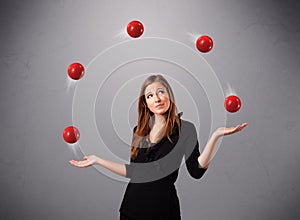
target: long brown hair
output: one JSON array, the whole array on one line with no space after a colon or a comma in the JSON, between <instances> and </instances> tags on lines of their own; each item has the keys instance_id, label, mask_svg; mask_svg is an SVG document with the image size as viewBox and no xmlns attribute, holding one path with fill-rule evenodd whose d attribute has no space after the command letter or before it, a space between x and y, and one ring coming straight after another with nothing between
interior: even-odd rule
<instances>
[{"instance_id":1,"label":"long brown hair","mask_svg":"<svg viewBox=\"0 0 300 220\"><path fill-rule=\"evenodd\" d=\"M155 82L159 82L165 87L167 91L169 96L170 104L169 108L165 114L166 118L166 127L164 135L172 142L170 135L176 123L180 133L180 120L177 114L177 109L175 104L175 100L173 92L167 80L163 76L158 74L159 75L152 75L147 78L143 83L141 87L139 96L138 105L138 121L136 130L134 134L132 143L131 148L131 159L135 159L138 153L142 139L149 134L151 130L150 123L152 119L153 113L148 109L144 93L147 86Z\"/></svg>"}]
</instances>

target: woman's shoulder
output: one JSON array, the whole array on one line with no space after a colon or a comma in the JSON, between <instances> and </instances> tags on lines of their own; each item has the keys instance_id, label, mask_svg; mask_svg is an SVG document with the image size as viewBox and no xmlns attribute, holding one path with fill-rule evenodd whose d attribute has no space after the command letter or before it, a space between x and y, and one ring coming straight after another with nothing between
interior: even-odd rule
<instances>
[{"instance_id":1,"label":"woman's shoulder","mask_svg":"<svg viewBox=\"0 0 300 220\"><path fill-rule=\"evenodd\" d=\"M186 127L193 127L194 125L192 122L184 119L182 119L183 112L181 112L177 114L178 118L179 118L181 127L183 126Z\"/></svg>"},{"instance_id":2,"label":"woman's shoulder","mask_svg":"<svg viewBox=\"0 0 300 220\"><path fill-rule=\"evenodd\" d=\"M180 119L181 122L181 126L185 128L191 128L195 127L194 123L190 121L184 119Z\"/></svg>"},{"instance_id":3,"label":"woman's shoulder","mask_svg":"<svg viewBox=\"0 0 300 220\"><path fill-rule=\"evenodd\" d=\"M197 133L196 128L193 122L187 120L181 119L180 118L181 122L181 129L180 127L182 137L198 136L197 135Z\"/></svg>"},{"instance_id":4,"label":"woman's shoulder","mask_svg":"<svg viewBox=\"0 0 300 220\"><path fill-rule=\"evenodd\" d=\"M193 127L194 126L193 122L183 119L182 118L183 112L181 112L177 114L179 119L180 119L181 126L189 127Z\"/></svg>"}]
</instances>

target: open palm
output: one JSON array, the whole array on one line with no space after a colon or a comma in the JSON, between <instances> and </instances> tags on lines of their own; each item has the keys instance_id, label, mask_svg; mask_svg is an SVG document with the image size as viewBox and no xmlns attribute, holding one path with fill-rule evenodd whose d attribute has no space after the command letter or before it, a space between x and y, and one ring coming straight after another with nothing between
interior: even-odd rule
<instances>
[{"instance_id":1,"label":"open palm","mask_svg":"<svg viewBox=\"0 0 300 220\"><path fill-rule=\"evenodd\" d=\"M221 127L216 130L215 133L219 136L223 136L233 134L240 131L245 128L248 124L246 123L242 123L244 124L240 124L234 127L228 127L230 128L225 127Z\"/></svg>"},{"instance_id":2,"label":"open palm","mask_svg":"<svg viewBox=\"0 0 300 220\"><path fill-rule=\"evenodd\" d=\"M84 156L82 161L71 160L69 161L70 163L71 164L78 167L86 167L91 166L95 164L98 158L99 157L97 157L94 155L90 155L88 156Z\"/></svg>"}]
</instances>

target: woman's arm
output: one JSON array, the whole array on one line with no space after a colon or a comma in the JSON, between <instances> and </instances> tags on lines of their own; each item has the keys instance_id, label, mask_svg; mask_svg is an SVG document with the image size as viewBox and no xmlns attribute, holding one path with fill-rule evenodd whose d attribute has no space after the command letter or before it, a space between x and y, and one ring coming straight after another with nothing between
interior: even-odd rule
<instances>
[{"instance_id":1,"label":"woman's arm","mask_svg":"<svg viewBox=\"0 0 300 220\"><path fill-rule=\"evenodd\" d=\"M79 167L86 167L94 165L99 165L117 174L125 177L126 175L126 169L125 164L122 164L114 162L100 158L94 155L88 155L90 156L85 156L82 161L78 161L72 160L68 161L73 165Z\"/></svg>"},{"instance_id":2,"label":"woman's arm","mask_svg":"<svg viewBox=\"0 0 300 220\"><path fill-rule=\"evenodd\" d=\"M71 160L69 161L70 163L71 164L78 167L86 167L94 165L99 165L119 175L129 178L131 178L132 173L134 168L134 164L122 164L114 162L100 158L94 155L90 155L88 156L84 156L83 159L85 160L79 161ZM133 135L135 131L136 131L137 127L136 125L133 130Z\"/></svg>"},{"instance_id":3,"label":"woman's arm","mask_svg":"<svg viewBox=\"0 0 300 220\"><path fill-rule=\"evenodd\" d=\"M228 135L241 131L243 128L247 126L247 123L244 123L240 125L235 126L237 127L225 128L226 127L219 128L214 132L209 140L206 145L203 151L199 157L198 156L198 161L201 167L206 168L208 167L212 157L216 144L221 136Z\"/></svg>"}]
</instances>

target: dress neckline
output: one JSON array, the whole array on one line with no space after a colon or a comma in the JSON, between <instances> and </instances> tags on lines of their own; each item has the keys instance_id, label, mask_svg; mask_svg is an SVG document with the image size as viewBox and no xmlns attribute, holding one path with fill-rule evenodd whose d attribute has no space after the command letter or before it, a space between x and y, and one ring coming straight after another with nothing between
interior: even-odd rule
<instances>
[{"instance_id":1,"label":"dress neckline","mask_svg":"<svg viewBox=\"0 0 300 220\"><path fill-rule=\"evenodd\" d=\"M167 136L164 136L158 140L158 141L154 143L150 142L149 135L148 135L144 137L145 142L150 145L150 148L152 148L156 146L161 142L167 138ZM183 112L181 112L177 114L179 118L180 120L181 118L181 117L183 114ZM177 125L176 123L174 128L175 130L177 129ZM173 133L172 131L171 136Z\"/></svg>"}]
</instances>

